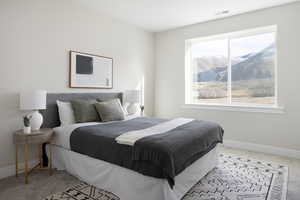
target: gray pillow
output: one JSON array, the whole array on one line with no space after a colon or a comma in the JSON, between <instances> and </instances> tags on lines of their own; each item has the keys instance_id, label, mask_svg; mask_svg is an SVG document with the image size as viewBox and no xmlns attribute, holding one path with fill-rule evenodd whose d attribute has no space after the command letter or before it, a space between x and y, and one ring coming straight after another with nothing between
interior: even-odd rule
<instances>
[{"instance_id":1,"label":"gray pillow","mask_svg":"<svg viewBox=\"0 0 300 200\"><path fill-rule=\"evenodd\" d=\"M125 118L125 116L124 111L119 99L114 99L112 100L103 102L99 102L95 103L95 107L103 122L114 121L124 120Z\"/></svg>"},{"instance_id":2,"label":"gray pillow","mask_svg":"<svg viewBox=\"0 0 300 200\"><path fill-rule=\"evenodd\" d=\"M74 112L75 117L75 121L78 123L89 122L101 121L101 120L96 110L95 106L96 100L83 100L77 99L79 100L72 100L71 102Z\"/></svg>"}]
</instances>

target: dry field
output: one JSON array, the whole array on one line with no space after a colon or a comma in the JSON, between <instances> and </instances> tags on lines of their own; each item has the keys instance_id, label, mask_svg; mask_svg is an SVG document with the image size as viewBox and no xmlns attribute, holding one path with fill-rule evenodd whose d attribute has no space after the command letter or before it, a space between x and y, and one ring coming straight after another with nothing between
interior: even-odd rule
<instances>
[{"instance_id":1,"label":"dry field","mask_svg":"<svg viewBox=\"0 0 300 200\"><path fill-rule=\"evenodd\" d=\"M263 80L258 80L236 81L232 82L232 103L237 104L247 104L270 105L274 104L274 84L273 80L267 79L261 79ZM227 94L228 96L227 87L227 82L195 82L193 88L193 99L194 103L204 103L221 104L228 103Z\"/></svg>"}]
</instances>

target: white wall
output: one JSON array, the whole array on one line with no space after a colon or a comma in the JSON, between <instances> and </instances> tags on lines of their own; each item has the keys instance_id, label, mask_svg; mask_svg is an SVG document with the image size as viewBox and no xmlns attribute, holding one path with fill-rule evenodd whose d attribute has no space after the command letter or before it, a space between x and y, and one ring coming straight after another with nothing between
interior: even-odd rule
<instances>
[{"instance_id":1,"label":"white wall","mask_svg":"<svg viewBox=\"0 0 300 200\"><path fill-rule=\"evenodd\" d=\"M180 116L191 117L199 119L212 120L219 122L225 128L225 139L267 145L271 145L291 149L300 150L300 132L299 128L300 120L300 64L299 60L300 56L300 26L299 22L300 16L300 3L295 3L287 5L263 10L218 20L184 27L156 34L156 44L155 103L155 115L161 117L173 117ZM191 38L206 36L265 26L278 24L278 53L279 103L285 107L285 114L251 113L215 110L191 109L183 108L184 102L184 68L185 40Z\"/></svg>"},{"instance_id":2,"label":"white wall","mask_svg":"<svg viewBox=\"0 0 300 200\"><path fill-rule=\"evenodd\" d=\"M86 0L2 0L0 4L0 124L0 168L14 163L14 147L12 143L12 132L23 127L21 117L23 113L18 110L18 92L23 89L44 89L50 92L106 92L121 91L135 88L144 75L146 96L145 101L147 114L151 116L153 108L153 95L154 35L127 24L122 23L96 13L84 7ZM68 50L73 50L111 57L114 59L114 90L68 89L69 61Z\"/></svg>"}]
</instances>

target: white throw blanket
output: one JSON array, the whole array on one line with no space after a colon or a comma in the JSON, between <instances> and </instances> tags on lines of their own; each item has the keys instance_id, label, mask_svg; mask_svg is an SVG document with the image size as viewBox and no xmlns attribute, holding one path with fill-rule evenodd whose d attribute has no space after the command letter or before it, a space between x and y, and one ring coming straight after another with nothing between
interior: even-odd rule
<instances>
[{"instance_id":1,"label":"white throw blanket","mask_svg":"<svg viewBox=\"0 0 300 200\"><path fill-rule=\"evenodd\" d=\"M176 128L180 126L190 122L194 120L193 119L183 118L178 118L165 122L159 124L145 129L134 131L127 132L119 136L115 139L117 143L122 144L129 145L133 146L137 140L141 139L145 137L164 133Z\"/></svg>"}]
</instances>

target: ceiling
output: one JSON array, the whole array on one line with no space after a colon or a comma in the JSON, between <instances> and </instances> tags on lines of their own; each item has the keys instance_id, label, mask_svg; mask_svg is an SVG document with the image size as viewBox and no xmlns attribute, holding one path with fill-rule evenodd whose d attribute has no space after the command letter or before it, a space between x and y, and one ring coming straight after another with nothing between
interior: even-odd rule
<instances>
[{"instance_id":1,"label":"ceiling","mask_svg":"<svg viewBox=\"0 0 300 200\"><path fill-rule=\"evenodd\" d=\"M133 24L151 32L158 32L183 26L225 17L256 10L281 5L299 0L82 0L80 1L90 8L95 9L103 14L108 15L114 18L130 24ZM215 15L217 13L229 10L229 13L225 14Z\"/></svg>"}]
</instances>

